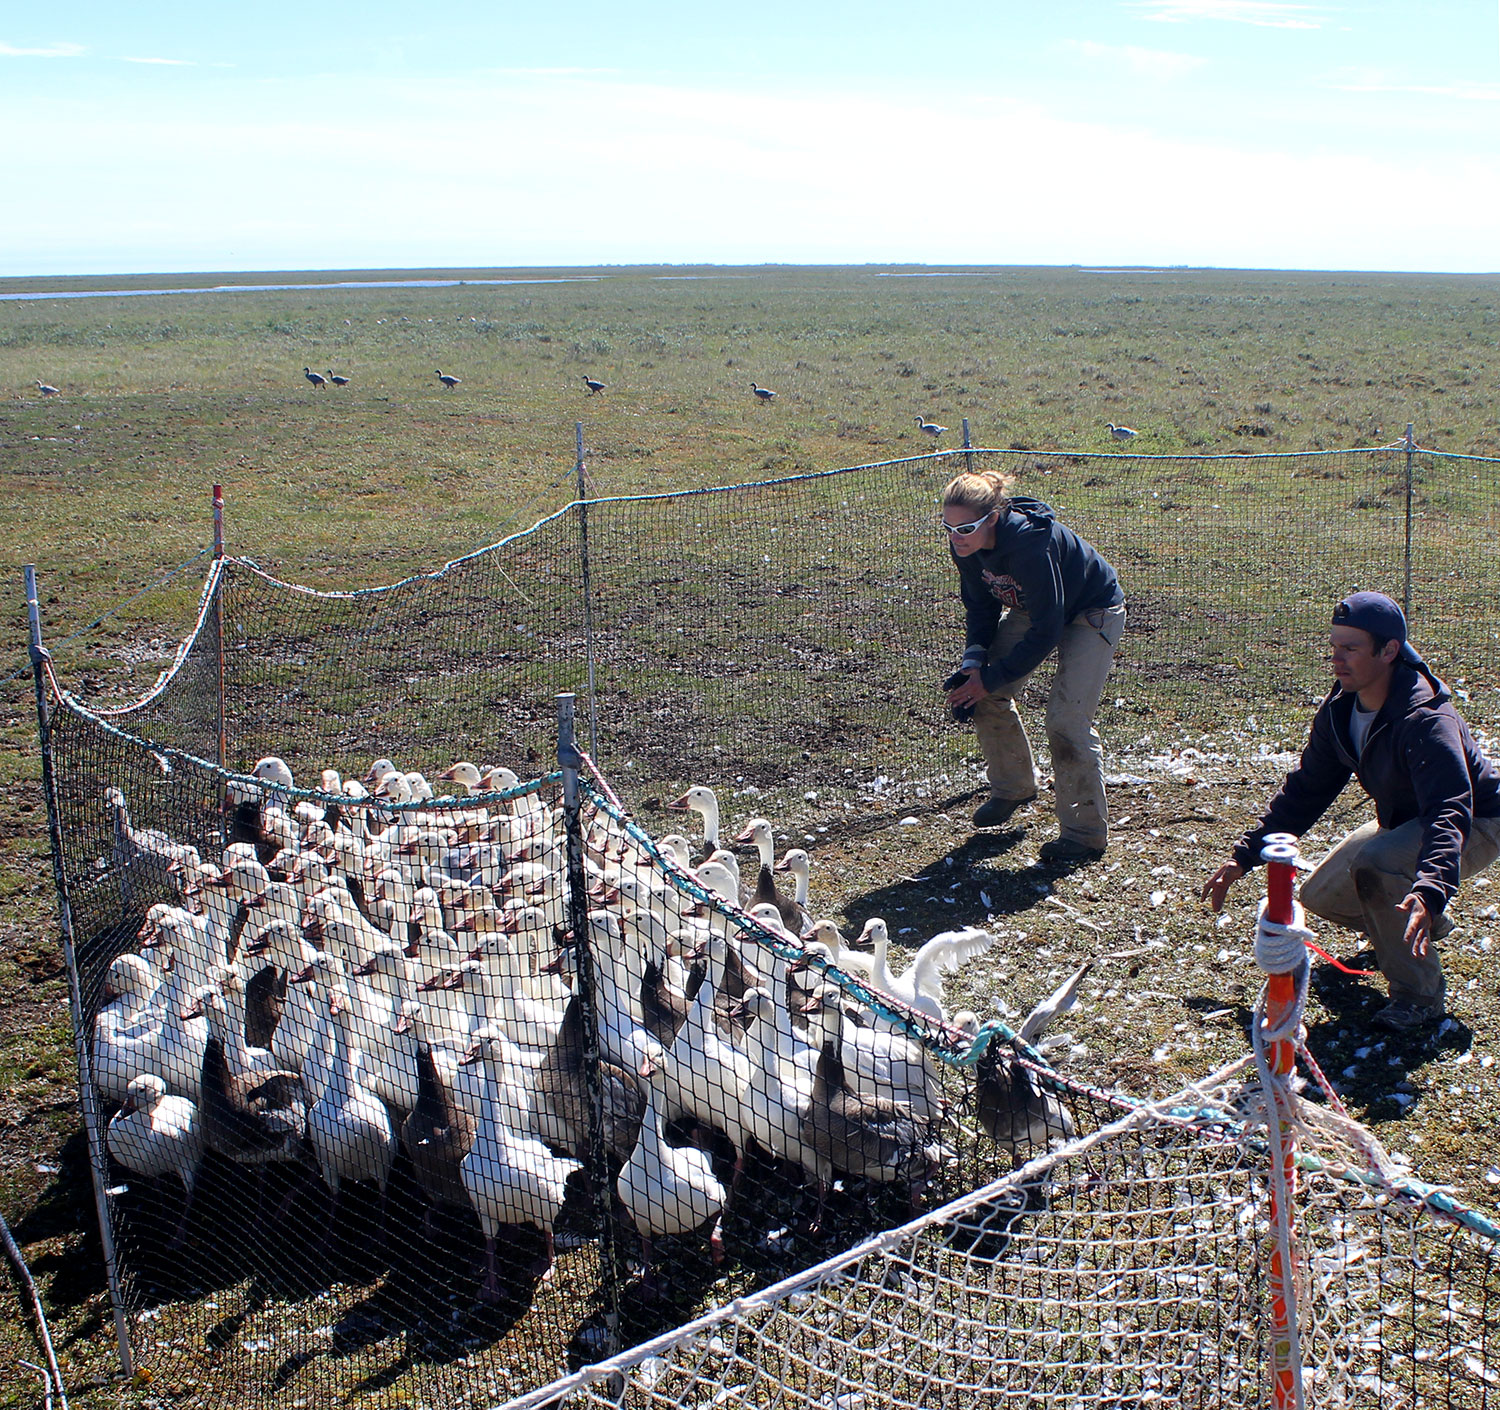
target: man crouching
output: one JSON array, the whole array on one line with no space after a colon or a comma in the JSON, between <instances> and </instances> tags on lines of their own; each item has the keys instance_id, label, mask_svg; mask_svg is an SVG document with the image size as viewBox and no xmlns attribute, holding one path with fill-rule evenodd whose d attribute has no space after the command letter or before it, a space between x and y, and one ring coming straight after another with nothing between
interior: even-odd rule
<instances>
[{"instance_id":1,"label":"man crouching","mask_svg":"<svg viewBox=\"0 0 1500 1410\"><path fill-rule=\"evenodd\" d=\"M1451 702L1451 695L1407 641L1407 623L1397 602L1378 592L1356 592L1337 604L1329 637L1334 685L1316 714L1299 764L1287 777L1258 826L1244 837L1200 892L1218 913L1230 886L1258 862L1265 834L1286 831L1300 836L1318 821L1354 773L1375 803L1377 817L1343 838L1303 882L1299 898L1308 913L1366 934L1389 985L1390 1002L1373 1016L1376 1023L1396 1031L1415 1030L1444 1017L1445 981L1435 943L1453 927L1443 913L1461 879L1485 869L1500 855L1500 776L1479 749Z\"/></svg>"}]
</instances>

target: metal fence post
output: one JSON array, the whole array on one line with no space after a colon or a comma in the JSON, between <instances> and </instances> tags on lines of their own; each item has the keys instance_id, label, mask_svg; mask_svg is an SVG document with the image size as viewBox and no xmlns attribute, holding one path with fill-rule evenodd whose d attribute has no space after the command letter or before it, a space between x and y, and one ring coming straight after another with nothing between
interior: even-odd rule
<instances>
[{"instance_id":1,"label":"metal fence post","mask_svg":"<svg viewBox=\"0 0 1500 1410\"><path fill-rule=\"evenodd\" d=\"M581 574L584 603L584 620L587 678L590 753L598 758L595 656L588 528L587 491L584 456L583 422L575 422L577 497L579 506Z\"/></svg>"},{"instance_id":2,"label":"metal fence post","mask_svg":"<svg viewBox=\"0 0 1500 1410\"><path fill-rule=\"evenodd\" d=\"M962 421L963 448L965 452L965 473L973 473L972 448L969 419L965 416Z\"/></svg>"},{"instance_id":3,"label":"metal fence post","mask_svg":"<svg viewBox=\"0 0 1500 1410\"><path fill-rule=\"evenodd\" d=\"M558 744L557 757L563 780L563 800L568 884L566 918L572 933L576 976L576 995L582 1032L583 1071L588 1097L588 1147L584 1165L594 1199L599 1232L601 1292L607 1309L605 1330L609 1338L606 1355L618 1350L619 1307L618 1303L619 1281L613 1234L613 1188L604 1136L604 1119L597 993L589 918L589 900L585 870L579 768L582 761L577 748L574 692L561 692L557 697Z\"/></svg>"},{"instance_id":4,"label":"metal fence post","mask_svg":"<svg viewBox=\"0 0 1500 1410\"><path fill-rule=\"evenodd\" d=\"M1404 575L1402 609L1409 622L1411 616L1411 595L1413 564L1412 551L1414 504L1414 423L1408 423L1405 436L1405 522Z\"/></svg>"},{"instance_id":5,"label":"metal fence post","mask_svg":"<svg viewBox=\"0 0 1500 1410\"><path fill-rule=\"evenodd\" d=\"M79 1081L79 1095L88 1141L91 1174L105 1268L112 1306L122 1376L134 1375L123 1291L120 1284L108 1202L108 1164L97 1089L95 1085L73 937L73 925L62 848L62 840L53 763L45 677L50 655L42 644L35 567L26 564L24 572L29 625L29 653L33 669L43 781L54 882L58 898L60 930L69 985L69 1000Z\"/></svg>"},{"instance_id":6,"label":"metal fence post","mask_svg":"<svg viewBox=\"0 0 1500 1410\"><path fill-rule=\"evenodd\" d=\"M214 589L214 614L217 666L217 763L221 769L227 768L227 732L225 679L226 669L223 627L223 575L224 541L223 523L224 503L222 485L213 484L213 544L214 570L217 574ZM227 794L222 807L227 809ZM227 823L227 816L220 821Z\"/></svg>"}]
</instances>

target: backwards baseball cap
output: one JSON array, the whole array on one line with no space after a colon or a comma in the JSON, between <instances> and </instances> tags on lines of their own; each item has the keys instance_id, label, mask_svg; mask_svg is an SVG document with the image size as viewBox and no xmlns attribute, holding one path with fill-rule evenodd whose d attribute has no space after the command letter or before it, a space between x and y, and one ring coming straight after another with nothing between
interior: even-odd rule
<instances>
[{"instance_id":1,"label":"backwards baseball cap","mask_svg":"<svg viewBox=\"0 0 1500 1410\"><path fill-rule=\"evenodd\" d=\"M1375 591L1358 591L1341 600L1333 611L1332 621L1334 625L1346 626L1365 631L1378 638L1397 641L1401 646L1396 662L1414 666L1423 665L1421 658L1408 641L1406 619L1400 606L1390 597Z\"/></svg>"}]
</instances>

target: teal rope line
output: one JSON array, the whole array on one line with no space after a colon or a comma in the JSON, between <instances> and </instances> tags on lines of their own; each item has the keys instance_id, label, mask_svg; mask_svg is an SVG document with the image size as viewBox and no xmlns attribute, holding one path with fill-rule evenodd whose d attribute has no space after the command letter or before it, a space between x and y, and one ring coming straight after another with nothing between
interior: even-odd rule
<instances>
[{"instance_id":1,"label":"teal rope line","mask_svg":"<svg viewBox=\"0 0 1500 1410\"><path fill-rule=\"evenodd\" d=\"M243 785L247 788L293 800L338 804L343 807L374 808L395 813L462 810L535 794L548 784L561 785L563 775L558 771L521 783L508 790L476 794L454 795L397 803L375 798L354 798L342 793L334 794L318 789L283 786L223 767L174 746L158 744L126 731L93 713L69 692L63 692L59 703L80 719L99 728L124 743L149 752L170 772L171 762L178 761L189 764L213 777Z\"/></svg>"},{"instance_id":2,"label":"teal rope line","mask_svg":"<svg viewBox=\"0 0 1500 1410\"><path fill-rule=\"evenodd\" d=\"M819 955L809 953L801 944L788 944L690 877L684 877L664 858L654 839L585 777L579 778L587 795L638 844L677 891L723 915L758 944L788 962L808 964L949 1065L964 1067L975 1064L996 1035L1016 1043L1018 1050L1047 1073L1055 1072L1042 1056L1001 1023L984 1024L964 1055L954 1052L948 1030L933 1028L927 1018L893 1008L880 994ZM1069 1093L1078 1091L1058 1075L1057 1079Z\"/></svg>"},{"instance_id":3,"label":"teal rope line","mask_svg":"<svg viewBox=\"0 0 1500 1410\"><path fill-rule=\"evenodd\" d=\"M438 569L413 575L390 584L350 590L322 590L277 578L247 556L225 560L241 564L271 584L317 598L340 600L353 600L390 592L415 583L440 580L449 570L465 565L529 535L566 514L578 501L573 501L538 520L530 526L448 562Z\"/></svg>"},{"instance_id":4,"label":"teal rope line","mask_svg":"<svg viewBox=\"0 0 1500 1410\"><path fill-rule=\"evenodd\" d=\"M70 644L118 614L149 592L171 581L193 563L212 551L211 545L200 550L182 563L159 578L143 586L138 592L123 600L77 631L57 643L59 647ZM0 679L0 684L6 684L22 676L31 674L32 668L29 662L26 667L9 676Z\"/></svg>"},{"instance_id":5,"label":"teal rope line","mask_svg":"<svg viewBox=\"0 0 1500 1410\"><path fill-rule=\"evenodd\" d=\"M1500 463L1500 458L1476 455L1457 452L1449 452L1426 448L1418 446L1413 448L1412 453L1430 457L1436 459L1474 462L1484 464L1491 464ZM1398 443L1398 447L1403 453L1405 449L1403 444Z\"/></svg>"}]
</instances>

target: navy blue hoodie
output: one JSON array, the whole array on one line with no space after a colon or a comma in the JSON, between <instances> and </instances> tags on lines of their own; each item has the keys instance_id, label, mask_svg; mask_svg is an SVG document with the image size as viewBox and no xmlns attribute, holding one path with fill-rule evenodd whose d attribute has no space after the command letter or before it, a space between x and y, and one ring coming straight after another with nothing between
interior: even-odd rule
<instances>
[{"instance_id":1,"label":"navy blue hoodie","mask_svg":"<svg viewBox=\"0 0 1500 1410\"><path fill-rule=\"evenodd\" d=\"M1321 817L1353 774L1375 802L1378 825L1389 830L1417 818L1423 823L1423 840L1412 891L1421 896L1433 918L1441 914L1459 885L1461 857L1474 817L1500 817L1500 777L1477 745L1453 705L1446 685L1424 667L1396 664L1387 697L1371 724L1362 753L1355 759L1349 729L1355 696L1336 684L1317 711L1299 765L1287 777L1262 820L1234 849L1233 860L1248 871L1258 862L1266 833L1284 831L1300 836Z\"/></svg>"},{"instance_id":2,"label":"navy blue hoodie","mask_svg":"<svg viewBox=\"0 0 1500 1410\"><path fill-rule=\"evenodd\" d=\"M1048 504L1016 495L996 523L994 547L962 558L954 553L966 615L965 668L977 665L986 688L991 691L1032 672L1056 647L1068 622L1084 612L1122 605L1125 600L1113 568L1092 545L1059 522ZM1002 660L988 664L987 655L1005 608L1023 609L1030 617L1030 628Z\"/></svg>"}]
</instances>

